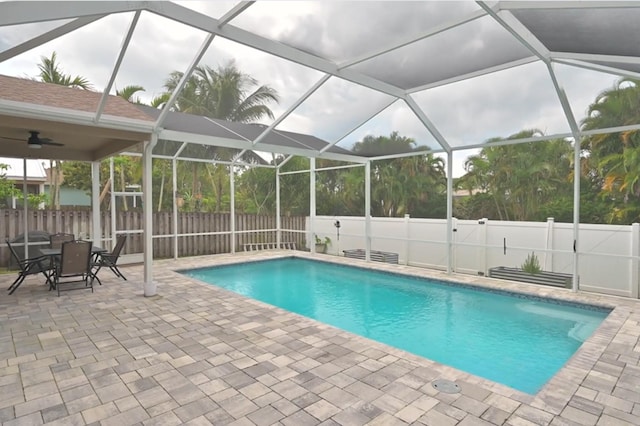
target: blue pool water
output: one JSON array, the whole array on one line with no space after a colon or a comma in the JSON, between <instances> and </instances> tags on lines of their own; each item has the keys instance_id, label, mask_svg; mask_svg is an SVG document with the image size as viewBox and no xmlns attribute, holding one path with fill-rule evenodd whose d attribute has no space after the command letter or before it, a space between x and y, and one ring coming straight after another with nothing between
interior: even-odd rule
<instances>
[{"instance_id":1,"label":"blue pool water","mask_svg":"<svg viewBox=\"0 0 640 426\"><path fill-rule=\"evenodd\" d=\"M311 318L509 386L533 395L555 374L607 316L608 310L555 303L541 299L521 297L393 274L302 259L288 258L184 271L187 275L203 281Z\"/></svg>"}]
</instances>

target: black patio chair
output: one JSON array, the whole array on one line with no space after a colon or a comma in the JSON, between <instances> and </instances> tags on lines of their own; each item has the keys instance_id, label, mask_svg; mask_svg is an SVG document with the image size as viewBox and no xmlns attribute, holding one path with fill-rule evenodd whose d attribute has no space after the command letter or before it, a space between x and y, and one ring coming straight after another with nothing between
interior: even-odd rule
<instances>
[{"instance_id":1,"label":"black patio chair","mask_svg":"<svg viewBox=\"0 0 640 426\"><path fill-rule=\"evenodd\" d=\"M11 253L11 255L17 264L19 269L19 274L15 281L11 285L8 289L10 296L19 287L27 276L31 275L42 274L46 279L47 284L49 284L50 290L54 287L50 277L51 267L50 259L46 256L36 256L31 258L23 259L20 258L7 238L6 243Z\"/></svg>"},{"instance_id":2,"label":"black patio chair","mask_svg":"<svg viewBox=\"0 0 640 426\"><path fill-rule=\"evenodd\" d=\"M63 233L55 233L57 234L52 234L50 237L50 248L55 249L61 249L63 243L73 241L75 240L75 236L73 234Z\"/></svg>"},{"instance_id":3,"label":"black patio chair","mask_svg":"<svg viewBox=\"0 0 640 426\"><path fill-rule=\"evenodd\" d=\"M93 293L93 284L94 276L92 272L91 260L92 252L92 242L88 241L71 241L62 243L61 253L59 261L55 262L52 275L53 283L58 292L58 297L61 291L65 291L79 289L86 289L90 288Z\"/></svg>"},{"instance_id":4,"label":"black patio chair","mask_svg":"<svg viewBox=\"0 0 640 426\"><path fill-rule=\"evenodd\" d=\"M101 253L97 255L97 259L93 264L93 274L98 283L101 285L101 282L97 275L100 269L107 267L118 277L126 281L126 278L117 267L117 263L127 238L127 235L119 235L117 238L116 244L111 253Z\"/></svg>"}]
</instances>

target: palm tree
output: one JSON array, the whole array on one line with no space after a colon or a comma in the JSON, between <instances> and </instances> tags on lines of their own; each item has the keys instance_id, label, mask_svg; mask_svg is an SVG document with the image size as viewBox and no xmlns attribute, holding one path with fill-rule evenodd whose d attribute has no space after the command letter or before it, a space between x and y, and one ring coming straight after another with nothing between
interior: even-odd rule
<instances>
[{"instance_id":1,"label":"palm tree","mask_svg":"<svg viewBox=\"0 0 640 426\"><path fill-rule=\"evenodd\" d=\"M230 121L249 123L257 122L264 117L275 118L267 103L280 101L276 90L266 85L258 86L257 80L241 72L232 60L229 64L216 68L207 65L197 66L187 81L172 107L176 111ZM229 175L227 166L216 165L207 167L203 170L193 164L190 168L192 179L191 187L188 191L194 196L202 197L202 180L208 181L215 197L215 211L219 211L224 207L222 202ZM191 153L184 151L183 155L193 155L193 152L198 151L197 156L201 158L218 159L233 159L237 154L234 150L204 145L189 147ZM166 92L153 100L152 106L164 107L183 76L180 71L173 71L165 83ZM263 161L255 153L247 151L241 158L246 161Z\"/></svg>"},{"instance_id":2,"label":"palm tree","mask_svg":"<svg viewBox=\"0 0 640 426\"><path fill-rule=\"evenodd\" d=\"M376 216L395 217L410 213L413 217L439 217L442 212L435 208L435 203L446 190L446 180L443 160L428 153L409 157L376 161L372 163L371 173L372 215ZM395 131L388 136L365 136L362 141L357 142L352 149L356 153L369 156L406 153L424 151L426 147L417 145L414 139L407 137L401 136Z\"/></svg>"},{"instance_id":3,"label":"palm tree","mask_svg":"<svg viewBox=\"0 0 640 426\"><path fill-rule=\"evenodd\" d=\"M541 206L561 195L571 194L572 187L570 177L572 154L571 146L565 140L552 140L554 141L534 142L515 145L487 146L476 155L469 157L465 163L466 175L459 179L458 184L470 190L475 189L482 190L476 198L485 198L489 195L494 204L494 212L500 220L533 220L540 219ZM506 139L520 139L543 135L540 130L525 130L510 136ZM505 140L501 138L492 138L487 142L496 142Z\"/></svg>"},{"instance_id":4,"label":"palm tree","mask_svg":"<svg viewBox=\"0 0 640 426\"><path fill-rule=\"evenodd\" d=\"M139 97L135 96L136 93L146 90L142 86L134 85L128 85L120 90L116 89L116 95L123 98L129 102L137 104L143 104Z\"/></svg>"},{"instance_id":5,"label":"palm tree","mask_svg":"<svg viewBox=\"0 0 640 426\"><path fill-rule=\"evenodd\" d=\"M613 206L610 210L609 222L630 223L640 218L640 133L637 129L618 133L588 136L584 141L583 146L588 152L587 160L590 167L591 177L601 187L603 196L607 197ZM640 123L640 80L622 77L613 88L603 91L589 107L588 115L582 122L582 130L588 130Z\"/></svg>"},{"instance_id":6,"label":"palm tree","mask_svg":"<svg viewBox=\"0 0 640 426\"><path fill-rule=\"evenodd\" d=\"M257 84L257 80L241 72L233 61L226 65L215 69L207 65L196 67L192 76L188 79L173 108L177 111L231 121L248 123L255 122L266 116L273 119L273 113L267 104L271 102L279 102L279 97L275 89L265 85L254 88ZM165 83L166 90L171 93L177 86L184 73L173 71Z\"/></svg>"},{"instance_id":7,"label":"palm tree","mask_svg":"<svg viewBox=\"0 0 640 426\"><path fill-rule=\"evenodd\" d=\"M40 71L38 78L42 81L48 83L61 85L74 88L78 88L86 90L90 90L92 86L86 78L79 76L72 77L72 76L63 72L57 62L57 55L54 50L49 57L41 56L41 63L37 65ZM61 166L60 161L51 160L49 161L51 181L51 200L50 198L51 207L59 209L60 205L60 182Z\"/></svg>"},{"instance_id":8,"label":"palm tree","mask_svg":"<svg viewBox=\"0 0 640 426\"><path fill-rule=\"evenodd\" d=\"M86 78L79 76L72 77L71 75L65 73L61 70L57 61L57 55L55 51L53 51L50 57L41 56L41 62L38 66L40 71L39 76L40 80L44 82L61 85L69 87L78 88L86 90L91 90L92 86Z\"/></svg>"}]
</instances>

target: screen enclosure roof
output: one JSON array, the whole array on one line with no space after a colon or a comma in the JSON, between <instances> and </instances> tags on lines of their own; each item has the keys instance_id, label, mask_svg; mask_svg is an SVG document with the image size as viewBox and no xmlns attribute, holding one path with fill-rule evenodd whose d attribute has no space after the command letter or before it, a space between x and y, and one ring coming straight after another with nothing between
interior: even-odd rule
<instances>
[{"instance_id":1,"label":"screen enclosure roof","mask_svg":"<svg viewBox=\"0 0 640 426\"><path fill-rule=\"evenodd\" d=\"M36 155L25 144L29 129L62 143L64 147L43 147L37 157L94 160L133 149L153 133L170 144L166 151L174 155L179 142L227 147L235 150L329 158L354 162L422 152L447 152L484 146L488 139L510 135L526 128L544 129L546 138L578 138L585 134L580 127L590 101L620 78L640 79L640 2L597 1L401 2L156 2L152 1L20 2L0 1L0 79L0 156L29 157ZM197 66L219 67L231 63L260 83L276 89L281 102L270 106L274 114L251 125L182 114L172 110L183 84L178 84L164 110L136 106L115 95L118 88L137 84L146 87L139 100L145 104L165 89L164 83L173 70L190 77ZM92 91L55 87L31 80L37 77L37 62L55 51L68 74L84 76L92 82ZM357 152L352 147L367 136L389 135L394 131L413 140L409 152ZM588 132L609 132L638 127L638 123L614 123L614 127Z\"/></svg>"}]
</instances>

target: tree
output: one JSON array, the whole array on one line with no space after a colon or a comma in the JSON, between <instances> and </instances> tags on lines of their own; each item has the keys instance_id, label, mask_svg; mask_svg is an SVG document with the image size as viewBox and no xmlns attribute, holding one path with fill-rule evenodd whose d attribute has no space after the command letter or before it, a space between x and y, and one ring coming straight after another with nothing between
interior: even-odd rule
<instances>
[{"instance_id":1,"label":"tree","mask_svg":"<svg viewBox=\"0 0 640 426\"><path fill-rule=\"evenodd\" d=\"M589 177L601 188L601 196L612 205L607 220L612 223L630 223L640 220L640 133L637 129L622 132L589 136L584 139L582 147L586 150L590 173ZM621 78L613 88L603 91L589 107L588 116L582 121L582 130L589 130L636 124L640 123L640 79Z\"/></svg>"},{"instance_id":2,"label":"tree","mask_svg":"<svg viewBox=\"0 0 640 426\"><path fill-rule=\"evenodd\" d=\"M233 61L216 69L206 65L198 66L188 80L173 106L176 111L231 121L249 123L256 122L264 117L274 118L273 111L266 105L272 102L279 103L279 97L275 89L265 85L254 88L258 84L256 80L250 76L241 72ZM172 92L177 86L183 75L180 71L173 71L164 84L168 92Z\"/></svg>"},{"instance_id":3,"label":"tree","mask_svg":"<svg viewBox=\"0 0 640 426\"><path fill-rule=\"evenodd\" d=\"M41 56L41 62L38 66L40 71L39 76L40 80L44 82L49 83L87 90L92 89L92 86L86 78L79 76L72 76L63 72L57 62L57 55L55 51L53 51L50 57Z\"/></svg>"},{"instance_id":4,"label":"tree","mask_svg":"<svg viewBox=\"0 0 640 426\"><path fill-rule=\"evenodd\" d=\"M561 197L572 197L572 173L573 150L568 141L556 140L509 145L496 145L484 147L477 155L470 156L465 163L466 174L457 181L457 185L470 191L475 190L479 192L470 196L462 207L464 215L474 215L469 218L487 217L503 220L544 220L543 214L552 215L544 206ZM506 139L520 139L543 135L541 131L534 129L522 131ZM497 142L506 140L502 138L492 138L486 142ZM470 208L471 204L475 206L475 210ZM487 205L489 200L494 206Z\"/></svg>"},{"instance_id":5,"label":"tree","mask_svg":"<svg viewBox=\"0 0 640 426\"><path fill-rule=\"evenodd\" d=\"M280 101L276 90L266 85L258 86L257 80L238 70L233 61L216 69L207 65L197 66L171 108L176 111L224 120L248 123L256 122L264 117L274 118L273 113L267 104ZM181 188L188 201L194 199L193 206L212 208L217 212L221 211L226 203L225 199L229 181L229 167L218 164L214 165L208 164L203 167L193 164L188 167L192 178L190 186L183 181ZM188 152L183 152L183 156L221 160L238 159L236 150L205 145L199 146L191 145ZM180 71L173 71L165 83L166 92L152 101L154 105L164 107L183 76ZM247 152L242 155L244 161L264 161L252 152ZM208 183L207 187L215 198L212 202L209 202L204 183Z\"/></svg>"},{"instance_id":6,"label":"tree","mask_svg":"<svg viewBox=\"0 0 640 426\"><path fill-rule=\"evenodd\" d=\"M129 102L137 104L143 104L139 97L135 96L137 92L145 91L144 87L137 85L128 85L120 90L116 89L116 95L123 98Z\"/></svg>"},{"instance_id":7,"label":"tree","mask_svg":"<svg viewBox=\"0 0 640 426\"><path fill-rule=\"evenodd\" d=\"M63 72L57 62L57 55L54 50L49 57L41 56L41 62L38 66L40 71L39 78L43 82L88 90L93 88L86 78L79 76L72 77L72 76ZM61 180L60 171L61 166L60 161L50 160L49 166L51 181L51 191L50 204L52 208L60 209L60 184Z\"/></svg>"},{"instance_id":8,"label":"tree","mask_svg":"<svg viewBox=\"0 0 640 426\"><path fill-rule=\"evenodd\" d=\"M371 171L372 216L396 217L409 213L414 217L443 217L446 210L444 205L446 186L446 179L443 160L428 153L421 153L426 147L416 145L416 141L411 138L400 136L398 132L393 132L388 136L374 136L368 135L354 145L352 149L357 154L370 156L392 154L410 153L415 152L415 156L376 161L372 162Z\"/></svg>"}]
</instances>

